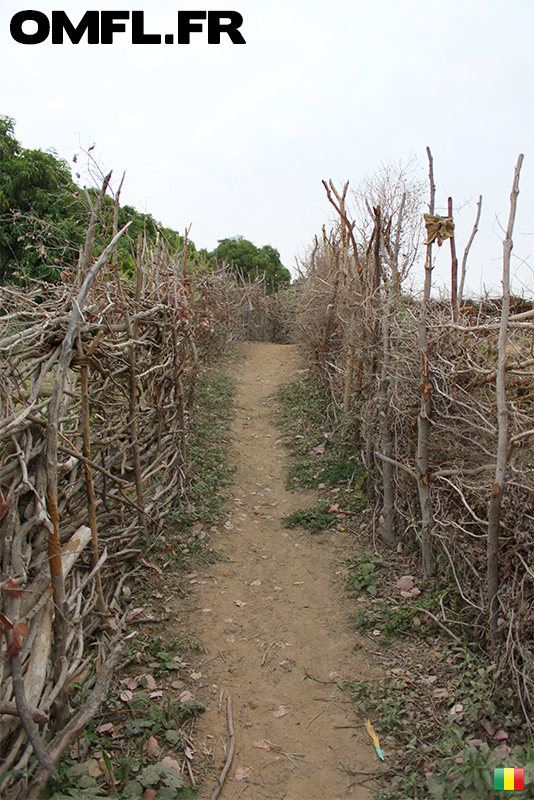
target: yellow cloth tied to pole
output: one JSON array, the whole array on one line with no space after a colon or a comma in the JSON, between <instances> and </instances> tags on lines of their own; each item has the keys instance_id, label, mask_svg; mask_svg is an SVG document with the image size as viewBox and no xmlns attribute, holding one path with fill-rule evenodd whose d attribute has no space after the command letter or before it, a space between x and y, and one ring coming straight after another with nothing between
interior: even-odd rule
<instances>
[{"instance_id":1,"label":"yellow cloth tied to pole","mask_svg":"<svg viewBox=\"0 0 534 800\"><path fill-rule=\"evenodd\" d=\"M424 214L425 225L427 232L427 246L437 240L440 247L445 239L454 237L454 222L452 217L443 217L436 215Z\"/></svg>"}]
</instances>

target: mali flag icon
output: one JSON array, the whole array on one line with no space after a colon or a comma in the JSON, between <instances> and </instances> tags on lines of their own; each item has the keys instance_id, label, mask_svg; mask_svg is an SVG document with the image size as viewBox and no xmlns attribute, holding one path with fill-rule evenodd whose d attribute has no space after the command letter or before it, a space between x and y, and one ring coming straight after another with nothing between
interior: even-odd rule
<instances>
[{"instance_id":1,"label":"mali flag icon","mask_svg":"<svg viewBox=\"0 0 534 800\"><path fill-rule=\"evenodd\" d=\"M494 771L494 790L524 790L524 768L496 768Z\"/></svg>"}]
</instances>

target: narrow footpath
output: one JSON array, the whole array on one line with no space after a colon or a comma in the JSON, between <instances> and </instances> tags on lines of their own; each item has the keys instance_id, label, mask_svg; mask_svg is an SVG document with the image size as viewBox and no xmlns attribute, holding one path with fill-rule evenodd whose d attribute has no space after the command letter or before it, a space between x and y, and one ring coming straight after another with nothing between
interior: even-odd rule
<instances>
[{"instance_id":1,"label":"narrow footpath","mask_svg":"<svg viewBox=\"0 0 534 800\"><path fill-rule=\"evenodd\" d=\"M314 492L287 492L285 466L288 456L270 419L276 403L272 396L278 386L298 377L299 360L293 345L247 344L230 370L237 381L236 416L231 427L238 466L225 524L213 535L212 545L224 560L202 569L190 580L191 594L183 602L191 610L175 623L182 634L187 617L187 630L201 641L205 652L197 654L198 698L208 709L198 720L195 747L213 755L214 773L206 775L200 792L204 798L211 798L227 756L229 744L227 699L230 695L235 737L235 755L218 798L310 800L370 800L372 784L363 782L376 768L376 751L348 694L336 685L341 680L377 678L378 674L350 620L355 604L347 596L344 563L349 547L349 534L326 532L315 535L299 529L287 530L280 525L281 516L316 502Z\"/></svg>"}]
</instances>

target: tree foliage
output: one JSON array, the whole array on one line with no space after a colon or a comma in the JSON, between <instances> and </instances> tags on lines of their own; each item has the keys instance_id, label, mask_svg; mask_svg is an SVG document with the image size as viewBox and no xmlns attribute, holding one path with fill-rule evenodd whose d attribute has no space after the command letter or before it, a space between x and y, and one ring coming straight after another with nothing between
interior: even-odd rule
<instances>
[{"instance_id":1,"label":"tree foliage","mask_svg":"<svg viewBox=\"0 0 534 800\"><path fill-rule=\"evenodd\" d=\"M0 115L0 285L9 282L23 283L28 279L42 279L54 282L75 272L80 249L83 244L90 214L90 204L96 200L98 192L96 188L81 189L73 179L69 164L52 150L24 149L15 136L13 118ZM187 266L192 272L201 260L208 269L224 262L247 282L265 276L269 292L292 280L289 271L282 266L279 252L269 244L259 248L241 236L220 240L217 248L211 254L204 250L198 252L193 242L189 239L187 249ZM157 222L150 214L138 212L133 206L125 205L118 210L118 227L131 223L127 235L121 239L117 251L119 269L127 274L134 275L138 236L155 247L158 236L164 241L166 252L180 254L185 246L185 236ZM97 257L113 233L114 199L107 195L101 213L101 221L93 248L93 255ZM96 169L88 172L94 183L99 172L98 164Z\"/></svg>"},{"instance_id":2,"label":"tree foliage","mask_svg":"<svg viewBox=\"0 0 534 800\"><path fill-rule=\"evenodd\" d=\"M82 239L87 215L86 208L80 200L78 188L72 179L70 167L52 151L24 149L14 136L14 119L0 115L0 284L24 275L52 280L57 279L62 268L75 262Z\"/></svg>"},{"instance_id":3,"label":"tree foliage","mask_svg":"<svg viewBox=\"0 0 534 800\"><path fill-rule=\"evenodd\" d=\"M257 276L265 276L268 290L274 291L284 284L289 284L291 280L290 272L282 265L279 252L269 244L259 248L242 236L235 237L219 240L217 248L208 255L208 264L226 262L233 271L240 275L246 281L250 282L255 280Z\"/></svg>"}]
</instances>

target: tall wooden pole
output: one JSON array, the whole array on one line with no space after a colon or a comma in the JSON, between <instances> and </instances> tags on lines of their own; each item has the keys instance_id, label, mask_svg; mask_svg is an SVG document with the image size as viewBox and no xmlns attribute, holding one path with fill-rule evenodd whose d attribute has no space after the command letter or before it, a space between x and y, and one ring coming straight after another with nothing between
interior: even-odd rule
<instances>
[{"instance_id":1,"label":"tall wooden pole","mask_svg":"<svg viewBox=\"0 0 534 800\"><path fill-rule=\"evenodd\" d=\"M492 646L496 647L498 619L499 557L498 559L500 518L502 501L505 485L509 443L508 420L508 413L506 397L506 380L507 340L510 299L510 263L513 244L512 237L519 191L519 178L524 155L520 154L515 168L513 184L510 199L510 212L506 234L503 246L503 294L501 318L498 340L498 360L496 378L498 437L496 469L489 506L489 519L487 551L487 574L490 634Z\"/></svg>"}]
</instances>

